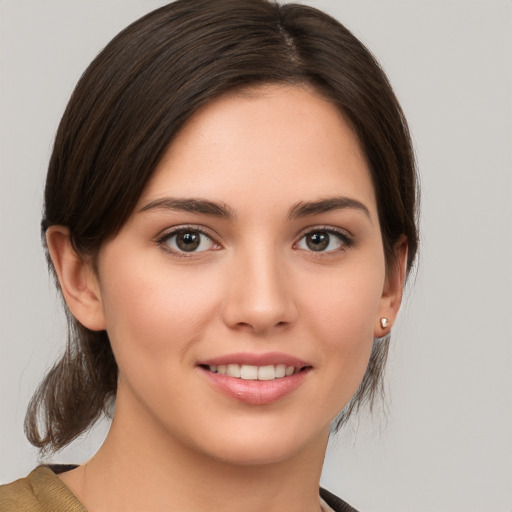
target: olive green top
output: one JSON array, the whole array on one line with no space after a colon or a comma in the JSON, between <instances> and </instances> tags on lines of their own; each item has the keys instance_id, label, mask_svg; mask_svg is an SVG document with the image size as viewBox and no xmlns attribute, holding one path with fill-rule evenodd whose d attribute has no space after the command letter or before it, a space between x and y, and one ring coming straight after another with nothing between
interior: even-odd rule
<instances>
[{"instance_id":1,"label":"olive green top","mask_svg":"<svg viewBox=\"0 0 512 512\"><path fill-rule=\"evenodd\" d=\"M70 490L56 475L49 467L40 466L35 469L26 477L9 484L0 486L0 512L87 512L86 508L82 505Z\"/></svg>"},{"instance_id":2,"label":"olive green top","mask_svg":"<svg viewBox=\"0 0 512 512\"><path fill-rule=\"evenodd\" d=\"M54 465L56 466L40 466L33 470L27 477L15 481L9 484L0 486L0 512L88 512L71 491L60 479L56 474L71 469L77 466ZM321 504L323 512L358 512L342 500L324 489L320 489Z\"/></svg>"}]
</instances>

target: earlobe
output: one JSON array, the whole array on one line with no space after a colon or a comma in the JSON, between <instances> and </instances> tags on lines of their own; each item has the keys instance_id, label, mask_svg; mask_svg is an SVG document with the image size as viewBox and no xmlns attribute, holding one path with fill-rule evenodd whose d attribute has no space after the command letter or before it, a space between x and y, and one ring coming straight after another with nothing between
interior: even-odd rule
<instances>
[{"instance_id":1,"label":"earlobe","mask_svg":"<svg viewBox=\"0 0 512 512\"><path fill-rule=\"evenodd\" d=\"M64 298L69 309L78 321L86 327L96 331L105 329L105 322L98 280L91 264L78 255L72 246L68 227L55 225L48 228L46 235L47 246L54 266Z\"/></svg>"},{"instance_id":2,"label":"earlobe","mask_svg":"<svg viewBox=\"0 0 512 512\"><path fill-rule=\"evenodd\" d=\"M375 323L374 338L380 338L388 334L394 324L401 304L404 285L407 273L407 262L408 248L406 236L402 236L395 245L395 257L393 267L388 270L380 302L378 315Z\"/></svg>"}]
</instances>

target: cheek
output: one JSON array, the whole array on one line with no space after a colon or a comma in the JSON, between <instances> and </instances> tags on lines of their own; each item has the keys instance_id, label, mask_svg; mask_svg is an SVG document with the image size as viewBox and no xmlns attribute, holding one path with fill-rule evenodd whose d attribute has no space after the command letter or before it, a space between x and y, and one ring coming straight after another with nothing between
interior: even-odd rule
<instances>
[{"instance_id":1,"label":"cheek","mask_svg":"<svg viewBox=\"0 0 512 512\"><path fill-rule=\"evenodd\" d=\"M376 265L362 265L363 268L347 268L326 280L317 282L317 286L309 287L308 300L303 302L304 316L309 323L308 330L315 334L316 338L323 348L322 354L322 365L329 369L335 387L338 379L343 380L343 386L350 396L359 384L366 370L373 343L374 329L383 287L385 274L384 267L378 260Z\"/></svg>"},{"instance_id":2,"label":"cheek","mask_svg":"<svg viewBox=\"0 0 512 512\"><path fill-rule=\"evenodd\" d=\"M192 278L189 272L171 272L166 265L145 265L127 264L120 265L110 272L102 290L102 296L108 334L120 368L123 360L130 358L134 361L149 360L166 360L168 364L178 363L180 359L175 356L199 339L213 317L215 309L214 302L215 282ZM173 356L166 359L166 355Z\"/></svg>"},{"instance_id":3,"label":"cheek","mask_svg":"<svg viewBox=\"0 0 512 512\"><path fill-rule=\"evenodd\" d=\"M315 320L318 328L328 333L336 337L335 333L338 332L340 337L355 340L373 338L375 320L378 313L384 282L384 271L378 267L367 267L363 270L353 269L348 269L336 275L332 275L322 281L317 281L316 286L307 288L307 299L302 306L310 312L307 316Z\"/></svg>"}]
</instances>

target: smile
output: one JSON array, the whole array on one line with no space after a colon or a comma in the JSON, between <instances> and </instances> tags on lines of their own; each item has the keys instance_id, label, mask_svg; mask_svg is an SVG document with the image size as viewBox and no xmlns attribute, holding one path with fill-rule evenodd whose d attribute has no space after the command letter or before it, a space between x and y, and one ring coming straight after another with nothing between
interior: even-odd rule
<instances>
[{"instance_id":1,"label":"smile","mask_svg":"<svg viewBox=\"0 0 512 512\"><path fill-rule=\"evenodd\" d=\"M286 397L301 387L311 373L313 367L306 362L289 355L280 353L255 354L243 353L220 356L212 359L200 361L197 367L215 391L236 401L251 405L269 405Z\"/></svg>"},{"instance_id":2,"label":"smile","mask_svg":"<svg viewBox=\"0 0 512 512\"><path fill-rule=\"evenodd\" d=\"M253 380L268 381L283 378L297 373L300 369L293 366L288 366L283 364L259 366L243 364L229 364L225 365L209 365L208 368L210 372L216 373L245 380Z\"/></svg>"}]
</instances>

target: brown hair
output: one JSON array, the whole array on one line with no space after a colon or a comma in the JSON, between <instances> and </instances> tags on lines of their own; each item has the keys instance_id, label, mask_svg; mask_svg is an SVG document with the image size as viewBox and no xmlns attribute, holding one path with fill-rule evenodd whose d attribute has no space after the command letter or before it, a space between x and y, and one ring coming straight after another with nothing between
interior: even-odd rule
<instances>
[{"instance_id":1,"label":"brown hair","mask_svg":"<svg viewBox=\"0 0 512 512\"><path fill-rule=\"evenodd\" d=\"M282 5L266 0L179 0L148 14L128 27L113 39L89 66L75 88L58 129L47 175L42 233L51 225L63 225L69 227L71 242L79 255L94 259L105 240L115 235L128 218L164 152L186 120L202 105L231 90L267 83L309 84L340 108L352 124L368 160L375 189L386 260L389 269L394 257L394 246L403 233L407 237L409 270L417 249L415 163L406 121L385 75L368 50L339 22L314 8L293 4ZM117 382L117 366L105 331L92 331L80 324L67 310L69 331L66 352L47 375L32 398L25 421L25 431L30 442L43 450L55 451L68 444L96 421L115 397ZM353 399L338 418L337 428L365 401L372 402L381 385L381 379L389 343L388 339L374 344L367 372ZM54 270L47 251L49 268Z\"/></svg>"}]
</instances>

